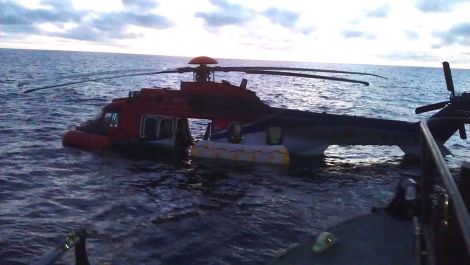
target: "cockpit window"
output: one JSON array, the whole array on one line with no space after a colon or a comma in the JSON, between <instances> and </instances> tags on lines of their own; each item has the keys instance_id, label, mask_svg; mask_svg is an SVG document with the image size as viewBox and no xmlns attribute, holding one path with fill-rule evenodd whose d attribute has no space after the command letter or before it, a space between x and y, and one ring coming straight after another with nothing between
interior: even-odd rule
<instances>
[{"instance_id":1,"label":"cockpit window","mask_svg":"<svg viewBox=\"0 0 470 265\"><path fill-rule=\"evenodd\" d=\"M118 128L116 127L118 127L119 119L119 114L117 113L112 113L111 116L110 127Z\"/></svg>"},{"instance_id":2,"label":"cockpit window","mask_svg":"<svg viewBox=\"0 0 470 265\"><path fill-rule=\"evenodd\" d=\"M112 113L106 113L104 117L104 121L103 121L105 128L110 127Z\"/></svg>"}]
</instances>

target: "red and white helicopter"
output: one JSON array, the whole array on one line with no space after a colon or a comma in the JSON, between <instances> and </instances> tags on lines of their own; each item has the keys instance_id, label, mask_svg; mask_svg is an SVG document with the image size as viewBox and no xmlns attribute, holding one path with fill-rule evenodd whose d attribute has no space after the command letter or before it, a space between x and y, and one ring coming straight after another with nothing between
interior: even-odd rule
<instances>
[{"instance_id":1,"label":"red and white helicopter","mask_svg":"<svg viewBox=\"0 0 470 265\"><path fill-rule=\"evenodd\" d=\"M337 77L308 74L299 72L319 72L379 76L374 74L320 69L276 67L231 67L209 66L218 62L210 57L202 56L193 58L189 63L198 67L185 67L155 72L137 73L100 78L30 89L24 92L30 92L43 89L106 79L145 75L152 75L193 72L193 81L182 81L179 90L155 87L129 92L129 97L115 99L103 108L95 118L68 131L63 138L63 145L89 149L97 149L120 146L144 145L153 148L185 146L192 146L192 156L276 163L287 163L290 156L303 156L322 155L329 145L394 145L400 147L406 154L419 155L419 146L418 123L394 120L330 114L271 107L260 100L256 93L247 88L247 79L242 79L240 85L233 85L226 81L215 82L215 72L240 72L250 74L288 76L319 79L368 85L368 82ZM470 111L470 93L455 95L449 64L443 62L447 88L451 93L450 100L417 108L416 113L441 109L428 120L428 124L437 142L442 146L458 129L461 138L466 139L465 123L469 123ZM188 124L190 118L210 120L203 140L193 143Z\"/></svg>"}]
</instances>

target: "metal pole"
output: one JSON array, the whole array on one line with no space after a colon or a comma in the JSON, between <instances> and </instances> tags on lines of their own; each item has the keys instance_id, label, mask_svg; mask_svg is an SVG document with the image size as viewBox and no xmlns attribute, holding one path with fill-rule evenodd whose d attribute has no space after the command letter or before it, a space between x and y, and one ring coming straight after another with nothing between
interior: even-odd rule
<instances>
[{"instance_id":1,"label":"metal pole","mask_svg":"<svg viewBox=\"0 0 470 265\"><path fill-rule=\"evenodd\" d=\"M435 165L434 169L438 172L442 180L451 202L455 210L455 214L457 218L458 223L462 232L462 236L465 242L466 248L467 253L470 253L470 216L468 212L462 197L453 178L442 157L442 155L435 141L434 140L430 131L425 122L421 122L420 125L423 140L425 145L429 147L429 155ZM423 185L429 186L429 184L425 183L420 183ZM425 216L423 213L423 217Z\"/></svg>"}]
</instances>

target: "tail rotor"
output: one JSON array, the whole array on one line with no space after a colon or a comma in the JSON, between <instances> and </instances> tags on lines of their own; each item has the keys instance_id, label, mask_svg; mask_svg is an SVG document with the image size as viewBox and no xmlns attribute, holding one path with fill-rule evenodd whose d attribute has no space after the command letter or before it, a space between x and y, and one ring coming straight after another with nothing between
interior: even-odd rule
<instances>
[{"instance_id":1,"label":"tail rotor","mask_svg":"<svg viewBox=\"0 0 470 265\"><path fill-rule=\"evenodd\" d=\"M460 95L456 96L450 67L448 62L443 62L443 68L446 84L447 90L451 93L450 100L431 104L419 107L415 109L415 113L418 114L430 111L441 109L447 107L450 109L444 113L439 113L431 118L431 120L438 120L441 118L468 118L468 110L470 110L470 93L465 92ZM467 122L462 122L458 127L459 134L461 139L467 139L467 136L465 128L465 123Z\"/></svg>"},{"instance_id":2,"label":"tail rotor","mask_svg":"<svg viewBox=\"0 0 470 265\"><path fill-rule=\"evenodd\" d=\"M452 93L452 97L456 96L455 95L455 93L454 86L452 76L449 64L448 62L444 61L443 64L444 75L445 77L447 90Z\"/></svg>"},{"instance_id":3,"label":"tail rotor","mask_svg":"<svg viewBox=\"0 0 470 265\"><path fill-rule=\"evenodd\" d=\"M449 63L445 61L445 62L442 63L443 65L444 74L446 82L446 86L448 91L451 92L451 100L427 105L419 107L415 109L415 113L418 114L443 108L448 105L455 96L455 92L452 77L450 68Z\"/></svg>"}]
</instances>

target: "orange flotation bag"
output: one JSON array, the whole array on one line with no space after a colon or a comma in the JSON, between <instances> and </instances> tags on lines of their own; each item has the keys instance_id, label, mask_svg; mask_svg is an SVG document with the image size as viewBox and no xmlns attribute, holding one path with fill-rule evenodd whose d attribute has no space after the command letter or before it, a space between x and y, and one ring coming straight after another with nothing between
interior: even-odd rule
<instances>
[{"instance_id":1,"label":"orange flotation bag","mask_svg":"<svg viewBox=\"0 0 470 265\"><path fill-rule=\"evenodd\" d=\"M92 134L84 132L77 130L73 130L66 132L63 138L63 146L71 146L85 149L90 150L103 149L107 148L111 146L111 141L109 137L100 135Z\"/></svg>"}]
</instances>

